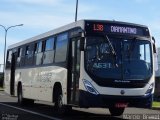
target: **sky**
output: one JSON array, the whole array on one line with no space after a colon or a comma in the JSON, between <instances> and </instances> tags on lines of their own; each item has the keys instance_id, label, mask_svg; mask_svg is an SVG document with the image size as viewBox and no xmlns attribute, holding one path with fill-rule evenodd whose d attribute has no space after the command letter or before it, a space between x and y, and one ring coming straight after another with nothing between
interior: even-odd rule
<instances>
[{"instance_id":1,"label":"sky","mask_svg":"<svg viewBox=\"0 0 160 120\"><path fill-rule=\"evenodd\" d=\"M7 36L7 46L24 40L54 29L72 22L74 22L75 18L75 8L76 0L0 0L0 25L7 27L19 24L25 24L22 26L16 27L9 29ZM110 20L114 20L128 22L141 24L146 25L150 28L151 34L155 37L157 46L160 47L160 0L79 0L78 13L78 20L83 19L95 19ZM4 29L0 26L0 64L3 64L4 44Z\"/></svg>"}]
</instances>

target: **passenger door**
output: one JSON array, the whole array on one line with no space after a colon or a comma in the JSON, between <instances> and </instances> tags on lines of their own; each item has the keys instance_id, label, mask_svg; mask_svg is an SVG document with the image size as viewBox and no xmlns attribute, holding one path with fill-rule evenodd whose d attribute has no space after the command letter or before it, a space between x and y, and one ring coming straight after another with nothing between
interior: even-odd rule
<instances>
[{"instance_id":1,"label":"passenger door","mask_svg":"<svg viewBox=\"0 0 160 120\"><path fill-rule=\"evenodd\" d=\"M69 74L70 78L69 76L69 86L70 84L69 89L70 95L69 99L70 97L69 103L74 104L78 104L79 89L79 85L80 69L80 55L81 57L80 48L80 38L73 38L71 41L70 49L71 47L70 54L71 54L70 57L69 64L70 62Z\"/></svg>"},{"instance_id":2,"label":"passenger door","mask_svg":"<svg viewBox=\"0 0 160 120\"><path fill-rule=\"evenodd\" d=\"M11 66L11 71L10 84L10 94L13 95L15 94L15 75L16 61L16 53L12 53Z\"/></svg>"}]
</instances>

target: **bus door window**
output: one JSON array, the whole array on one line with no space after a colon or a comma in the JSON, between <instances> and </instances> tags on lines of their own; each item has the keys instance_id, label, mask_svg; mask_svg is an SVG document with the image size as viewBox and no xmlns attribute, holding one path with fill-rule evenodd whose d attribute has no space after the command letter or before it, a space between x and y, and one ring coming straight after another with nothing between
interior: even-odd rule
<instances>
[{"instance_id":1,"label":"bus door window","mask_svg":"<svg viewBox=\"0 0 160 120\"><path fill-rule=\"evenodd\" d=\"M76 63L76 71L78 72L78 76L80 72L80 40L77 41L77 48L76 48L77 53L76 53L77 63ZM79 76L78 77L79 77Z\"/></svg>"},{"instance_id":2,"label":"bus door window","mask_svg":"<svg viewBox=\"0 0 160 120\"><path fill-rule=\"evenodd\" d=\"M15 87L14 89L15 85L15 75L16 61L16 52L14 52L12 53L11 66L11 71L10 84L10 94L13 95L15 94Z\"/></svg>"},{"instance_id":3,"label":"bus door window","mask_svg":"<svg viewBox=\"0 0 160 120\"><path fill-rule=\"evenodd\" d=\"M21 67L25 66L25 52L26 48L25 47L27 46L23 46L21 47L22 49L21 57L20 61L20 65Z\"/></svg>"},{"instance_id":4,"label":"bus door window","mask_svg":"<svg viewBox=\"0 0 160 120\"><path fill-rule=\"evenodd\" d=\"M34 48L33 55L34 53L33 57L34 55L33 63L35 66L36 62L36 56L38 52L38 43L36 43L34 44Z\"/></svg>"},{"instance_id":5,"label":"bus door window","mask_svg":"<svg viewBox=\"0 0 160 120\"><path fill-rule=\"evenodd\" d=\"M10 68L11 66L12 53L11 49L10 51L7 52L7 59L6 64L6 68Z\"/></svg>"},{"instance_id":6,"label":"bus door window","mask_svg":"<svg viewBox=\"0 0 160 120\"><path fill-rule=\"evenodd\" d=\"M29 49L29 45L26 46L25 57L25 66L28 65L28 61Z\"/></svg>"},{"instance_id":7,"label":"bus door window","mask_svg":"<svg viewBox=\"0 0 160 120\"><path fill-rule=\"evenodd\" d=\"M73 103L77 103L78 101L78 92L79 84L80 70L80 47L79 49L80 45L80 40L74 40L76 41L72 41L72 78L71 93L71 100Z\"/></svg>"},{"instance_id":8,"label":"bus door window","mask_svg":"<svg viewBox=\"0 0 160 120\"><path fill-rule=\"evenodd\" d=\"M17 67L20 67L20 63L22 54L22 48L18 48L17 59Z\"/></svg>"},{"instance_id":9,"label":"bus door window","mask_svg":"<svg viewBox=\"0 0 160 120\"><path fill-rule=\"evenodd\" d=\"M55 63L61 63L59 62L64 63L66 62L67 53L68 45L68 33L63 33L57 36L56 45L55 59Z\"/></svg>"}]
</instances>

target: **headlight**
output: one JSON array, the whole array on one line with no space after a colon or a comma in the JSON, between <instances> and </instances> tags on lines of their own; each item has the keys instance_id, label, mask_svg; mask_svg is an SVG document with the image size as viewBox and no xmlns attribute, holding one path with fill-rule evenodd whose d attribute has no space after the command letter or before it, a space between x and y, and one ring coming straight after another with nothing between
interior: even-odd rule
<instances>
[{"instance_id":1,"label":"headlight","mask_svg":"<svg viewBox=\"0 0 160 120\"><path fill-rule=\"evenodd\" d=\"M88 80L83 80L84 85L87 91L93 94L98 95L99 93L94 87Z\"/></svg>"},{"instance_id":2,"label":"headlight","mask_svg":"<svg viewBox=\"0 0 160 120\"><path fill-rule=\"evenodd\" d=\"M154 83L152 83L149 87L145 94L146 95L147 95L151 94L154 87Z\"/></svg>"}]
</instances>

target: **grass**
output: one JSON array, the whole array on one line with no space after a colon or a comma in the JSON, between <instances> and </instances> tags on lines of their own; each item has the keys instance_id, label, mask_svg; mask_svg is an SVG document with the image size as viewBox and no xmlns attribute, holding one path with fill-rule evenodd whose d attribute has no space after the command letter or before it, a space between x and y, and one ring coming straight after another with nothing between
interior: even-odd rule
<instances>
[{"instance_id":1,"label":"grass","mask_svg":"<svg viewBox=\"0 0 160 120\"><path fill-rule=\"evenodd\" d=\"M158 102L154 101L152 105L152 107L160 107L160 102Z\"/></svg>"}]
</instances>

